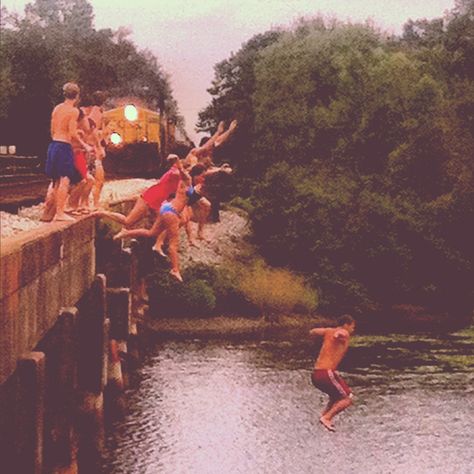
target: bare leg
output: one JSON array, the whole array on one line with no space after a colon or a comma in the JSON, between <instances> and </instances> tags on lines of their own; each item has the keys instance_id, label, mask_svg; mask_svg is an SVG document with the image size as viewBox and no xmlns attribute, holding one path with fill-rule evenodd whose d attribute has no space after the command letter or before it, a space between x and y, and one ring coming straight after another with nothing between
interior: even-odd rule
<instances>
[{"instance_id":1,"label":"bare leg","mask_svg":"<svg viewBox=\"0 0 474 474\"><path fill-rule=\"evenodd\" d=\"M120 213L107 211L99 211L94 214L99 217L108 218L117 222L121 224L126 227L131 227L143 218L145 217L148 211L148 204L140 196L135 203L134 207L127 216Z\"/></svg>"},{"instance_id":2,"label":"bare leg","mask_svg":"<svg viewBox=\"0 0 474 474\"><path fill-rule=\"evenodd\" d=\"M90 175L88 173L85 183L83 187L83 191L80 198L79 203L80 208L85 211L89 211L90 210L89 199L90 194L92 190L92 188L94 184L94 178Z\"/></svg>"},{"instance_id":3,"label":"bare leg","mask_svg":"<svg viewBox=\"0 0 474 474\"><path fill-rule=\"evenodd\" d=\"M57 188L56 195L56 212L55 216L53 220L56 221L75 221L72 217L66 215L64 211L65 206L68 195L70 181L68 177L61 177Z\"/></svg>"},{"instance_id":4,"label":"bare leg","mask_svg":"<svg viewBox=\"0 0 474 474\"><path fill-rule=\"evenodd\" d=\"M171 213L163 214L162 218L164 222L164 225L168 232L169 244L169 255L171 263L172 268L171 269L170 274L179 281L182 282L182 278L180 273L179 264L178 250L179 242L179 218Z\"/></svg>"},{"instance_id":5,"label":"bare leg","mask_svg":"<svg viewBox=\"0 0 474 474\"><path fill-rule=\"evenodd\" d=\"M327 429L331 431L335 431L332 422L333 417L344 410L348 408L353 403L352 398L349 396L338 400L334 402L327 412L321 416L320 421Z\"/></svg>"},{"instance_id":6,"label":"bare leg","mask_svg":"<svg viewBox=\"0 0 474 474\"><path fill-rule=\"evenodd\" d=\"M325 416L329 411L332 407L336 401L337 400L330 399L326 407L321 414L321 417Z\"/></svg>"},{"instance_id":7,"label":"bare leg","mask_svg":"<svg viewBox=\"0 0 474 474\"><path fill-rule=\"evenodd\" d=\"M40 220L44 222L49 222L53 219L56 212L56 187L52 181L48 188L46 197L44 210Z\"/></svg>"},{"instance_id":8,"label":"bare leg","mask_svg":"<svg viewBox=\"0 0 474 474\"><path fill-rule=\"evenodd\" d=\"M203 230L204 232L204 227L208 220L211 209L211 203L205 198L201 198L193 207L193 213L194 217L198 224L197 238L200 240L205 240Z\"/></svg>"},{"instance_id":9,"label":"bare leg","mask_svg":"<svg viewBox=\"0 0 474 474\"><path fill-rule=\"evenodd\" d=\"M152 249L161 255L161 256L166 257L166 254L163 252L162 247L168 234L167 229L164 229L158 236L154 245Z\"/></svg>"},{"instance_id":10,"label":"bare leg","mask_svg":"<svg viewBox=\"0 0 474 474\"><path fill-rule=\"evenodd\" d=\"M105 175L102 163L99 164L99 160L96 160L95 180L93 192L93 197L95 209L100 207L100 197L101 191L103 187L105 179Z\"/></svg>"},{"instance_id":11,"label":"bare leg","mask_svg":"<svg viewBox=\"0 0 474 474\"><path fill-rule=\"evenodd\" d=\"M155 237L159 234L161 230L160 223L160 216L158 216L153 225L150 229L143 228L131 229L123 229L118 233L114 236L114 240L125 238L150 237Z\"/></svg>"},{"instance_id":12,"label":"bare leg","mask_svg":"<svg viewBox=\"0 0 474 474\"><path fill-rule=\"evenodd\" d=\"M197 247L192 235L191 221L191 217L193 213L192 209L188 206L187 205L181 214L181 217L180 226L184 226L186 232L188 243L191 246Z\"/></svg>"},{"instance_id":13,"label":"bare leg","mask_svg":"<svg viewBox=\"0 0 474 474\"><path fill-rule=\"evenodd\" d=\"M74 211L78 208L81 195L82 195L86 182L87 181L83 180L82 181L72 188L70 194L68 203L69 205L70 210Z\"/></svg>"}]
</instances>

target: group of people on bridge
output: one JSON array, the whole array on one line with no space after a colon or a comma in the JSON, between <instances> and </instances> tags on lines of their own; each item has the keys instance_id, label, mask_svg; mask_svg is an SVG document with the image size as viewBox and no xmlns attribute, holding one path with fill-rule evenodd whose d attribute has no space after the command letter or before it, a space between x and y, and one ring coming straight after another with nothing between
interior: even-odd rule
<instances>
[{"instance_id":1,"label":"group of people on bridge","mask_svg":"<svg viewBox=\"0 0 474 474\"><path fill-rule=\"evenodd\" d=\"M219 182L220 178L233 172L228 163L216 167L213 160L214 151L225 143L237 128L237 123L234 119L226 131L224 122L220 122L214 135L202 139L199 147L192 147L182 160L177 154L169 154L165 161L169 168L156 183L138 197L132 210L126 215L100 208L100 193L104 183L103 161L105 152L107 130L104 122L102 106L106 98L105 93L98 91L93 94L93 102L79 107L80 90L78 85L70 82L63 86L64 101L53 109L51 120L51 142L47 152L46 173L51 180L48 190L42 221L74 221L74 215L93 213L95 217L108 218L120 223L123 227L114 239L142 237L155 237L154 250L165 257L163 246L167 240L171 268L170 275L182 282L178 255L180 227L184 227L189 245L197 246L192 234L191 221L197 222L197 239L204 240L204 227L209 218L213 205L218 213L219 197L214 191L213 183ZM151 211L157 216L151 228L134 228ZM94 208L89 205L91 192L93 196Z\"/></svg>"}]
</instances>

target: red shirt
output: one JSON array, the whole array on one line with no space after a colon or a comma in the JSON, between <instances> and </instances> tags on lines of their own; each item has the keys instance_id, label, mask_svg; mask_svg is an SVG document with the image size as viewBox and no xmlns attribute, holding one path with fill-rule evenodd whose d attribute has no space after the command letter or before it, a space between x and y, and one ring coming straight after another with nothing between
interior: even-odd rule
<instances>
[{"instance_id":1,"label":"red shirt","mask_svg":"<svg viewBox=\"0 0 474 474\"><path fill-rule=\"evenodd\" d=\"M152 186L145 191L142 196L149 207L155 210L159 211L162 202L167 199L169 195L176 192L180 178L179 170L174 165L161 177L158 183Z\"/></svg>"}]
</instances>

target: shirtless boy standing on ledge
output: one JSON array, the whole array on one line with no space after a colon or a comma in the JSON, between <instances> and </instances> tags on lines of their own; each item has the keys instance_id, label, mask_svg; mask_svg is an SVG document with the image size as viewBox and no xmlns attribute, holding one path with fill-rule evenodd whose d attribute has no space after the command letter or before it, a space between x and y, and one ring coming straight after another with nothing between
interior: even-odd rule
<instances>
[{"instance_id":1,"label":"shirtless boy standing on ledge","mask_svg":"<svg viewBox=\"0 0 474 474\"><path fill-rule=\"evenodd\" d=\"M310 336L313 337L319 336L323 337L323 343L312 374L312 382L315 387L329 395L329 403L321 415L320 422L324 427L330 431L335 431L332 421L334 416L349 407L352 403L352 391L336 370L340 362L348 349L350 337L353 333L355 329L355 320L349 315L343 315L338 320L338 326L335 328L315 328L310 331Z\"/></svg>"}]
</instances>

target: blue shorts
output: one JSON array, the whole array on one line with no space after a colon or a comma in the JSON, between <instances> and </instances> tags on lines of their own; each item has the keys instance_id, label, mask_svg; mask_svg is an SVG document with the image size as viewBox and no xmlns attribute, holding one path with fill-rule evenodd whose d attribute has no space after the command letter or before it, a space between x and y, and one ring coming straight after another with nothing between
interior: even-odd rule
<instances>
[{"instance_id":1,"label":"blue shorts","mask_svg":"<svg viewBox=\"0 0 474 474\"><path fill-rule=\"evenodd\" d=\"M172 213L179 217L179 213L172 207L171 203L167 202L165 202L161 205L159 214L162 215L166 213Z\"/></svg>"},{"instance_id":2,"label":"blue shorts","mask_svg":"<svg viewBox=\"0 0 474 474\"><path fill-rule=\"evenodd\" d=\"M68 143L57 141L52 141L48 148L45 171L48 177L55 181L56 181L62 177L69 177L71 184L75 184L82 180L82 179L74 164L74 160L73 151L71 145Z\"/></svg>"}]
</instances>

